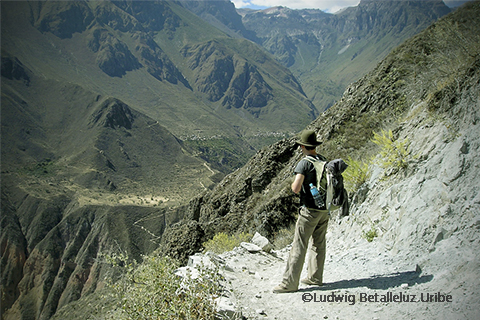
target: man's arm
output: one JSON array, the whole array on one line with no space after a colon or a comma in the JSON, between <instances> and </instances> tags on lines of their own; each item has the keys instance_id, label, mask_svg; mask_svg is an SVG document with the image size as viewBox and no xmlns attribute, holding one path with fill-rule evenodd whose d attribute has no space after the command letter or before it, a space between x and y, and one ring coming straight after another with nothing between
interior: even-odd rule
<instances>
[{"instance_id":1,"label":"man's arm","mask_svg":"<svg viewBox=\"0 0 480 320\"><path fill-rule=\"evenodd\" d=\"M297 194L300 192L305 176L302 174L298 173L297 175L296 173L295 179L291 186L293 192Z\"/></svg>"}]
</instances>

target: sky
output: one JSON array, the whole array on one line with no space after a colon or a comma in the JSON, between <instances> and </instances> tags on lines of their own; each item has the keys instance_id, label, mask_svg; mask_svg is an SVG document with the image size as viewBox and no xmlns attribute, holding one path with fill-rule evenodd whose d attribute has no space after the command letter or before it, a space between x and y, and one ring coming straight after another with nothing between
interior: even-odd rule
<instances>
[{"instance_id":1,"label":"sky","mask_svg":"<svg viewBox=\"0 0 480 320\"><path fill-rule=\"evenodd\" d=\"M235 5L236 8L242 8L263 9L278 6L282 6L294 9L303 9L307 8L312 9L319 9L328 13L334 13L344 8L348 7L357 6L360 0L231 0ZM447 6L454 7L462 3L467 2L460 0L444 0Z\"/></svg>"},{"instance_id":2,"label":"sky","mask_svg":"<svg viewBox=\"0 0 480 320\"><path fill-rule=\"evenodd\" d=\"M236 8L241 8L264 9L270 7L280 6L284 6L293 9L298 9L313 8L322 10L329 13L333 13L343 8L353 6L357 6L360 0L231 0L235 5Z\"/></svg>"}]
</instances>

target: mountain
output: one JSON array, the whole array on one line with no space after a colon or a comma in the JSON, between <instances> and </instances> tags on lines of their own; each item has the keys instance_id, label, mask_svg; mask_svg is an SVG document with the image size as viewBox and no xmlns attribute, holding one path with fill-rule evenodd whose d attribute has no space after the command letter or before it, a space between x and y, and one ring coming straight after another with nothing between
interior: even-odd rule
<instances>
[{"instance_id":1,"label":"mountain","mask_svg":"<svg viewBox=\"0 0 480 320\"><path fill-rule=\"evenodd\" d=\"M239 37L248 39L254 41L258 40L254 32L245 28L240 15L236 12L235 5L228 0L219 0L215 1L203 0L191 1L193 0L178 0L183 6L214 26L233 37Z\"/></svg>"},{"instance_id":2,"label":"mountain","mask_svg":"<svg viewBox=\"0 0 480 320\"><path fill-rule=\"evenodd\" d=\"M396 48L369 73L348 87L341 99L306 127L315 130L323 143L319 151L330 159L350 156L351 171L356 161L367 163L368 174L357 186L350 189L351 210L349 216L340 216L338 212L332 212L329 224L324 284L322 288L301 285L303 299L293 299L291 294L272 294L271 290L280 280L289 248L268 253L262 252L250 253L240 247L219 256L213 254L197 255L191 262L213 263L235 294L238 311L249 318L263 317L292 318L346 318L371 319L373 314L380 318L402 318L406 315L428 319L457 319L459 314L468 319L478 318L479 301L475 294L479 285L479 254L480 204L478 191L480 95L480 2L471 2L445 17ZM274 241L282 236L295 220L298 197L290 192L293 167L301 157L292 137L263 148L243 167L224 178L217 186L192 200L186 213L188 218L167 228L161 240L163 252L184 259L201 249L201 243L220 231L236 234L242 231L258 231ZM100 317L115 307L111 300L105 305L106 296L83 295L80 299L60 309L56 318L71 316L81 319L93 316ZM416 303L381 301L382 297L400 295L414 297ZM355 299L356 303L320 303L327 295ZM382 131L393 133L379 146L371 140ZM398 151L401 162L396 164L389 157L395 153L381 154L385 147ZM309 308L303 308L309 294L316 299ZM439 301L441 296L451 296L451 302ZM359 300L370 294L372 301ZM433 298L426 303L426 294Z\"/></svg>"},{"instance_id":3,"label":"mountain","mask_svg":"<svg viewBox=\"0 0 480 320\"><path fill-rule=\"evenodd\" d=\"M284 7L275 7L263 10L239 10L246 29L254 31L261 45L274 55L279 62L288 67L299 80L307 95L319 110L325 110L338 100L347 86L358 79L369 71L394 48L407 39L423 30L439 18L452 11L441 1L388 1L362 0L357 6L347 8L335 14L331 14L312 9L294 10Z\"/></svg>"},{"instance_id":4,"label":"mountain","mask_svg":"<svg viewBox=\"0 0 480 320\"><path fill-rule=\"evenodd\" d=\"M225 173L245 162L244 156L272 140L273 133L286 134L311 121L317 113L288 69L280 66L257 46L243 39L234 39L201 20L177 3L164 1L86 2L41 2L23 3L5 2L2 24L2 50L17 60L34 73L43 77L77 85L92 93L116 98L161 124L213 166ZM229 143L231 151L221 148Z\"/></svg>"},{"instance_id":5,"label":"mountain","mask_svg":"<svg viewBox=\"0 0 480 320\"><path fill-rule=\"evenodd\" d=\"M256 44L244 39L233 38L202 20L176 2L158 1L93 2L89 1L2 1L1 6L1 165L1 312L4 319L48 319L60 308L103 287L105 275L111 267L101 259L103 253L126 253L139 260L158 246L165 227L184 218L184 201L213 186L227 173L241 165L258 148L296 130L312 120L317 113L293 75Z\"/></svg>"}]
</instances>

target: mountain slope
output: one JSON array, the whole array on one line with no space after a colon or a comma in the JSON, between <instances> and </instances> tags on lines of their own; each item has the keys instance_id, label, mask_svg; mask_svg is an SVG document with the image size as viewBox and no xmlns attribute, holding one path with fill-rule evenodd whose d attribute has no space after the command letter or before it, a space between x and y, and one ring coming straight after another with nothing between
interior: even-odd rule
<instances>
[{"instance_id":1,"label":"mountain slope","mask_svg":"<svg viewBox=\"0 0 480 320\"><path fill-rule=\"evenodd\" d=\"M296 198L289 191L291 169L298 159L292 139L286 139L257 153L246 166L225 178L214 190L198 196L185 208L170 208L216 181L218 174L193 153L187 144L198 143L197 152L217 156L219 161L226 161L217 144L228 141L225 137L202 140L207 132L228 128L224 115L233 111L239 124L249 123L256 116L245 108L227 108L221 104L237 87L229 86L214 104L211 100L217 91L209 90L196 96L206 73L193 67L196 59L207 62L210 48L226 62L233 61L240 67L231 73L232 85L243 75L252 75L251 89L285 91L280 97L285 101L300 102L305 98L291 74L247 42L228 38L212 39L183 25L170 13L158 22L141 18L154 8L112 6L108 3L62 3L61 14L50 14L55 8L53 3L29 3L30 14L16 8L27 3L2 3L2 207L1 226L2 314L7 319L48 319L59 309L102 288L109 266L102 258L102 253L127 253L136 258L157 248L161 239L165 251L183 258L201 247L201 243L219 231L234 232L257 229L272 238L279 229L293 223ZM399 48L366 77L349 87L342 100L311 124L325 141L323 152L329 157L362 156L370 150L372 129L393 127L396 137L416 136L424 128L433 128L428 137L438 138L414 141L414 149L422 152L419 166L413 160L410 169L387 177L387 183L408 177L408 184L400 187L408 191L411 184L433 186L443 197L432 206L442 216L426 215L419 228L409 229L416 237L413 242L395 218L402 199L397 197L392 208L371 201L388 186L383 183L359 193L353 204L358 207L369 197L362 217L368 219L368 208L374 208L372 218L381 218L385 208L391 215L378 223L378 234L391 223L394 227L386 233L384 245L394 245L392 254L408 252L410 243L422 249L418 254L425 254L426 241L445 239L453 232L466 234L461 245L470 248L475 242L478 195L475 179L478 121L478 11L478 4L474 3L459 10ZM204 26L203 22L178 6L171 5L171 12ZM456 258L458 269L475 270L476 263ZM434 155L438 146L455 151L455 156ZM196 138L179 140L177 132L193 132ZM434 224L443 223L448 232L433 233ZM246 147L244 136L236 140L239 129L228 137ZM296 112L307 114L312 110L306 101ZM389 188L382 199L396 198L395 190ZM223 66L213 63L207 74L215 74ZM154 37L140 31L152 24ZM183 114L171 108L186 102ZM427 267L439 273L441 268L427 261ZM360 227L371 228L371 223L359 219ZM185 215L190 219L168 229ZM411 211L398 219L416 218ZM451 193L454 188L462 191L457 198ZM240 55L237 46L250 53ZM441 257L447 257L448 251L438 251ZM65 30L67 20L76 22ZM189 81L185 84L176 69ZM355 227L354 232L359 235L363 229ZM198 44L188 41L198 36ZM200 109L190 108L197 102Z\"/></svg>"},{"instance_id":2,"label":"mountain slope","mask_svg":"<svg viewBox=\"0 0 480 320\"><path fill-rule=\"evenodd\" d=\"M319 110L324 110L338 100L347 86L368 72L395 47L405 40L424 29L439 18L451 11L442 1L361 1L358 6L348 8L336 14L328 14L318 10L293 10L282 6L258 11L241 11L243 23L248 30L253 30L260 39L263 46L276 56L278 61L289 67L301 83L305 91Z\"/></svg>"},{"instance_id":3,"label":"mountain slope","mask_svg":"<svg viewBox=\"0 0 480 320\"><path fill-rule=\"evenodd\" d=\"M11 2L3 4L2 35L2 49L35 73L50 78L70 82L102 95L115 97L167 127L172 133L188 142L192 137L210 139L223 131L223 138L228 139L234 150L226 155L236 167L245 160L239 155L253 151L244 148L248 138L254 149L265 144L258 136L272 132L289 133L300 124L305 124L312 120L317 111L306 98L287 69L275 64L261 49L242 40L235 40L206 23L176 3L166 1L122 2ZM191 61L192 48L206 48L210 50L201 53L213 63L198 70ZM233 166L223 166L217 159L205 154L204 158L225 172L231 170ZM246 85L238 86L238 79L252 78ZM257 103L252 111L249 106L260 97L264 99L262 103ZM213 62L217 59L230 62L223 67ZM236 48L226 52L224 46ZM224 77L224 73L231 76L236 73L236 77ZM191 151L201 153L200 148ZM214 96L208 92L218 92ZM190 145L196 147L196 141Z\"/></svg>"},{"instance_id":4,"label":"mountain slope","mask_svg":"<svg viewBox=\"0 0 480 320\"><path fill-rule=\"evenodd\" d=\"M6 319L48 319L61 307L99 290L104 286L104 276L110 268L101 255L126 253L136 259L156 248L166 227L184 217L184 201L213 186L224 174L241 165L255 149L311 121L316 111L291 73L276 62L260 47L244 39L234 39L208 24L175 2L163 1L125 1L121 2L61 1L3 2L1 6L2 41L1 154L1 271L2 317Z\"/></svg>"}]
</instances>

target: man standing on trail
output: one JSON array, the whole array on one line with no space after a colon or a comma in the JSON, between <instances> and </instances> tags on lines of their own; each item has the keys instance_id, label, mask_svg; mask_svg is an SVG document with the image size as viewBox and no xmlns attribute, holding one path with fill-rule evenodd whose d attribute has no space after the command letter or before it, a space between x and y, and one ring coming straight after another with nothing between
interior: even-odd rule
<instances>
[{"instance_id":1,"label":"man standing on trail","mask_svg":"<svg viewBox=\"0 0 480 320\"><path fill-rule=\"evenodd\" d=\"M327 207L318 208L310 191L310 183L317 187L317 178L315 169L311 160L315 160L326 161L324 157L316 153L316 147L322 143L317 141L316 134L313 130L304 130L297 142L300 146L302 152L305 156L297 165L294 171L295 175L295 179L291 186L293 192L300 195L301 206L295 229L295 233L282 283L273 289L273 293L281 293L294 292L298 290L299 282L308 246L309 255L307 268L308 276L300 282L309 285L322 285L326 246L326 241L325 237L329 218ZM324 176L321 180L321 185L326 190L326 180ZM309 160L306 158L314 158Z\"/></svg>"}]
</instances>

